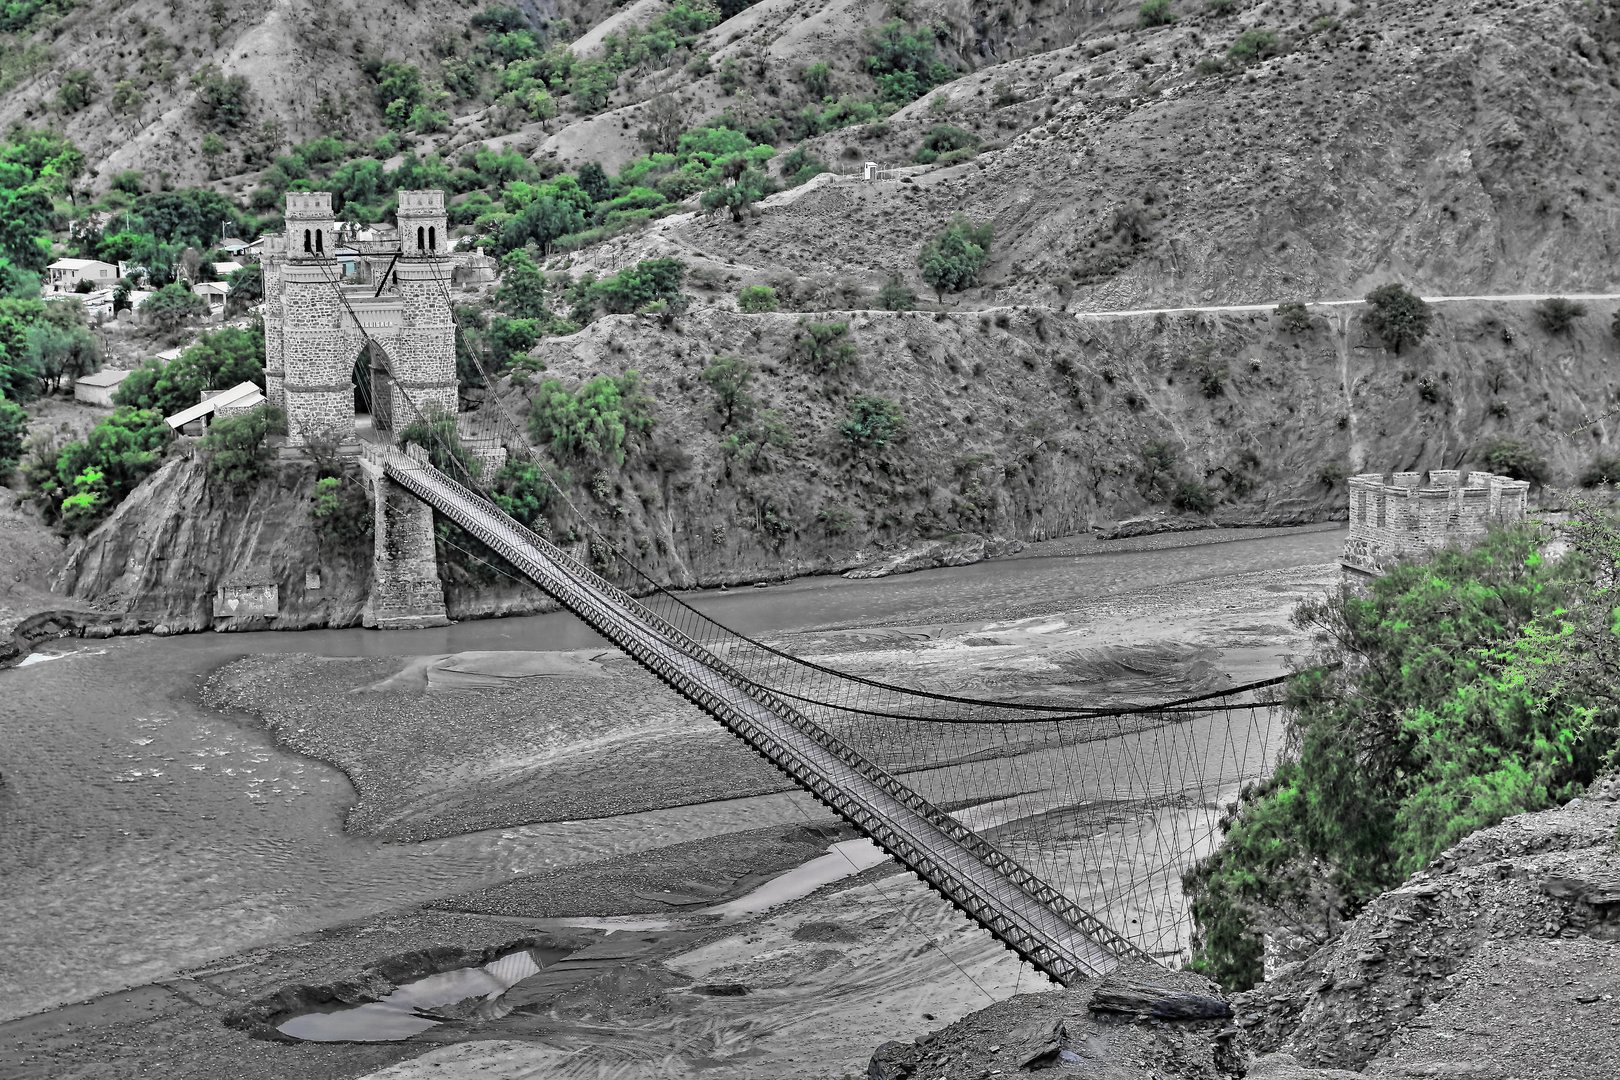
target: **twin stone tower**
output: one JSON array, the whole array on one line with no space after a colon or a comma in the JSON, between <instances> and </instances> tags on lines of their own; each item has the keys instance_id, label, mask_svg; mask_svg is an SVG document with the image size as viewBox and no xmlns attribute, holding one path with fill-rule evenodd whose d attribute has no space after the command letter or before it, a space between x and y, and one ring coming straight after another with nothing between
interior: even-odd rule
<instances>
[{"instance_id":1,"label":"twin stone tower","mask_svg":"<svg viewBox=\"0 0 1620 1080\"><path fill-rule=\"evenodd\" d=\"M370 240L338 234L329 192L289 192L286 196L284 235L267 237L262 258L267 402L286 411L289 445L353 457L358 453L356 385L362 386L361 403L371 414L374 444L391 442L392 433L426 413L457 413L455 330L451 304L452 264L444 192L437 190L399 190L396 237L374 229ZM363 620L368 627L403 628L443 625L448 621L436 561L431 509L384 476L375 454L363 454L358 461L374 504L375 528L371 590Z\"/></svg>"}]
</instances>

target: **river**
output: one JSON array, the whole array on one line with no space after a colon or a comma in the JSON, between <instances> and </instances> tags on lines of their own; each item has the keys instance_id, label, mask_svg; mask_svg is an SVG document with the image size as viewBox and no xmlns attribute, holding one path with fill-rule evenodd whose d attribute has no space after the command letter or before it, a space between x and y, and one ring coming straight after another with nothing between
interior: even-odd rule
<instances>
[{"instance_id":1,"label":"river","mask_svg":"<svg viewBox=\"0 0 1620 1080\"><path fill-rule=\"evenodd\" d=\"M469 651L576 649L599 640L572 616L556 614L400 632L347 630L60 641L0 677L0 900L9 916L0 930L0 1020L142 982L261 943L508 879L514 874L721 833L824 816L806 797L775 795L617 817L493 830L416 844L386 844L345 834L340 823L355 794L339 770L280 750L257 722L208 710L197 699L207 673L240 656L258 652L296 652L330 656L411 656ZM1102 598L1260 571L1327 564L1342 547L1342 531L1321 527L1254 535L1199 534L1158 549L1004 560L867 581L814 577L767 589L696 593L688 599L709 615L746 633L930 623L1069 610Z\"/></svg>"}]
</instances>

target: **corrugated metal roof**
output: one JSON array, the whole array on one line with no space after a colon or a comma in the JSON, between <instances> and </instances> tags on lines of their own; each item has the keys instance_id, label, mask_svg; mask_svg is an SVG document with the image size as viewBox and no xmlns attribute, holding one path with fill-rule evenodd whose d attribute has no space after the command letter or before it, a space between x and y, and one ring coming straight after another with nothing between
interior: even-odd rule
<instances>
[{"instance_id":1,"label":"corrugated metal roof","mask_svg":"<svg viewBox=\"0 0 1620 1080\"><path fill-rule=\"evenodd\" d=\"M75 383L92 386L112 386L117 385L130 375L132 371L125 369L106 369L82 376L77 379Z\"/></svg>"},{"instance_id":2,"label":"corrugated metal roof","mask_svg":"<svg viewBox=\"0 0 1620 1080\"><path fill-rule=\"evenodd\" d=\"M243 382L234 386L166 418L166 423L173 429L177 429L192 421L212 413L221 405L237 404L241 399L260 393L258 388L253 382Z\"/></svg>"}]
</instances>

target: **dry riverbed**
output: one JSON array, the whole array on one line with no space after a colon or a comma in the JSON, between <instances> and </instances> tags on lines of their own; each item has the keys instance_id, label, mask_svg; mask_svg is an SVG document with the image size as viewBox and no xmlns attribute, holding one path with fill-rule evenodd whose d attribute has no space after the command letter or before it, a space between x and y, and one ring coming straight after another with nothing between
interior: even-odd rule
<instances>
[{"instance_id":1,"label":"dry riverbed","mask_svg":"<svg viewBox=\"0 0 1620 1080\"><path fill-rule=\"evenodd\" d=\"M132 1074L157 1061L169 1077L363 1076L389 1065L387 1076L525 1075L853 1076L877 1041L919 1033L1044 981L890 862L726 926L692 916L696 905L715 906L828 851L838 824L821 809L784 793L784 782L733 739L609 649L562 653L460 653L408 658L244 657L213 673L201 695L211 706L260 717L280 747L337 765L355 786L348 831L414 847L482 829L497 845L549 821L561 838L611 815L692 815L777 798L770 827L648 835L592 858L535 858L493 883L234 953L183 975L0 1025L0 1074L63 1077ZM1083 602L1055 615L1039 596L995 609L996 620L950 621L959 599L941 596L927 624L809 631L780 638L788 648L863 674L965 688L1029 687L1032 671L1052 689L1106 700L1150 699L1274 675L1301 645L1287 618L1296 601L1333 583L1337 568L1317 563L1143 589ZM221 1022L267 994L348 980L384 960L442 947L477 951L538 938L598 950L552 967L519 1009L501 1018L454 1020L401 1044L270 1042ZM569 924L644 913L655 927L613 933Z\"/></svg>"}]
</instances>

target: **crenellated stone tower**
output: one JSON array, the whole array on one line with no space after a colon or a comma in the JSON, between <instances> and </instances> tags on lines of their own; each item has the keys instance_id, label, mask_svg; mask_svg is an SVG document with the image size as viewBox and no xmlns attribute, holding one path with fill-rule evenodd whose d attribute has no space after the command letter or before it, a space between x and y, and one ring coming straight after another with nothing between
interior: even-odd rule
<instances>
[{"instance_id":1,"label":"crenellated stone tower","mask_svg":"<svg viewBox=\"0 0 1620 1080\"><path fill-rule=\"evenodd\" d=\"M390 412L396 423L409 423L413 405L420 411L457 412L457 386L454 321L448 292L452 269L447 249L447 220L444 191L436 190L398 191L399 258L394 273L402 309L397 346L389 351L397 386L391 386Z\"/></svg>"},{"instance_id":2,"label":"crenellated stone tower","mask_svg":"<svg viewBox=\"0 0 1620 1080\"><path fill-rule=\"evenodd\" d=\"M335 258L336 240L330 192L289 192L286 196L285 262L280 266L275 287L280 299L280 347L276 349L281 363L283 399L288 419L289 444L299 446L312 442L353 443L355 436L354 418L353 357L345 349L341 270ZM267 321L267 362L272 354Z\"/></svg>"}]
</instances>

